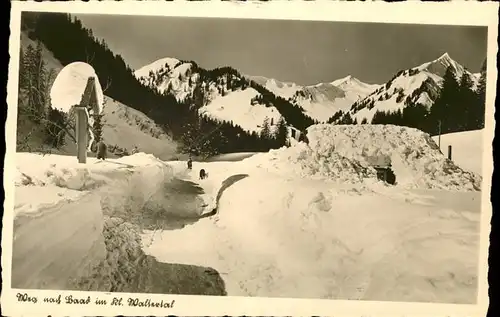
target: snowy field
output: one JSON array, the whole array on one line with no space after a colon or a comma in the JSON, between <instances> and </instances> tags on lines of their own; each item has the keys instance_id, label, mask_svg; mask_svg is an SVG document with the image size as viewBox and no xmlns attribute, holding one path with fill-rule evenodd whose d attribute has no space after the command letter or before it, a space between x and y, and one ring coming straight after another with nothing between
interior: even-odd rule
<instances>
[{"instance_id":1,"label":"snowy field","mask_svg":"<svg viewBox=\"0 0 500 317\"><path fill-rule=\"evenodd\" d=\"M296 177L284 178L249 166L244 161L237 163L197 163L192 177L196 179L196 169L205 168L210 174L209 178L199 182L213 196L223 180L232 175L246 174L250 176L237 181L225 190L220 200L218 213L215 217L203 219L181 230L146 233L143 238L146 253L156 257L158 261L210 266L221 273L229 295L284 297L470 303L475 302L476 295L480 198L480 192L465 193L437 190L403 190L381 186L368 190L353 186L339 186L335 183Z\"/></svg>"},{"instance_id":2,"label":"snowy field","mask_svg":"<svg viewBox=\"0 0 500 317\"><path fill-rule=\"evenodd\" d=\"M279 297L378 300L458 303L472 303L476 302L480 211L480 192L472 189L475 178L468 173L443 163L445 159L433 143L415 130L386 127L379 131L372 129L374 135L385 136L386 144L399 147L397 135L406 139L416 151L412 154L403 146L397 171L407 173L401 186L388 187L374 180L371 173L354 164L354 159L371 158L389 153L391 149L375 143L365 136L348 140L364 140L371 148L380 147L382 152L370 152L370 147L357 153L341 135L350 135L350 128L330 132L326 126L316 126L309 130L310 147L300 144L266 154L258 154L238 162L195 163L193 172L187 177L199 182L209 196L219 196L218 213L179 230L147 232L143 235L144 250L159 261L210 266L219 271L225 282L229 295ZM418 176L419 164L433 167L432 175L423 179ZM324 160L332 155L330 146L349 158L339 156L334 162ZM203 167L209 172L209 179L197 180L197 171ZM223 182L234 175L240 176L220 193ZM325 131L336 136L337 144L325 142ZM173 170L184 170L183 162L175 162ZM392 150L394 159L401 154ZM184 241L175 245L170 241ZM458 182L464 189L458 191Z\"/></svg>"},{"instance_id":3,"label":"snowy field","mask_svg":"<svg viewBox=\"0 0 500 317\"><path fill-rule=\"evenodd\" d=\"M480 175L482 175L483 134L484 130L477 130L473 131L452 133L441 135L441 150L446 156L448 152L448 146L452 145L452 160L459 166L463 168L474 172ZM438 143L438 136L434 136L433 138L436 143ZM492 155L492 153L484 153L487 155Z\"/></svg>"},{"instance_id":4,"label":"snowy field","mask_svg":"<svg viewBox=\"0 0 500 317\"><path fill-rule=\"evenodd\" d=\"M249 296L468 303L476 302L479 241L480 195L477 184L481 178L447 161L432 140L416 130L392 126L342 126L316 125L308 130L309 146L301 143L266 153L236 155L240 161L194 162L193 171L187 170L185 161L163 162L151 155L142 153L101 163L91 158L86 166L77 165L75 157L21 153L16 154L17 167L15 209L14 264L13 280L20 286L66 288L68 276L88 274L77 263L97 263L107 256L101 232L104 226L104 205L116 211L129 208L150 212L150 202L162 202L162 188L175 177L198 185L204 190L200 194L205 210L198 219L177 228L155 230L143 228L140 240L120 241L120 251L111 255L115 264L128 253L128 244L140 247L159 262L215 268L224 281L227 294ZM388 187L377 180L369 161L392 160L400 184ZM197 175L201 167L207 170L209 177L200 181ZM37 261L23 261L28 255ZM407 147L400 147L403 138ZM210 213L217 206L217 213Z\"/></svg>"}]
</instances>

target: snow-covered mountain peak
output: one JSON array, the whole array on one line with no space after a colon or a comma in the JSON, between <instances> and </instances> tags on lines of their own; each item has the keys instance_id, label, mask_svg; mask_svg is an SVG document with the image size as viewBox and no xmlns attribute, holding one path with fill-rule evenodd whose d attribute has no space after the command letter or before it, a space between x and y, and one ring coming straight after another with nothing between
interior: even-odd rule
<instances>
[{"instance_id":1,"label":"snow-covered mountain peak","mask_svg":"<svg viewBox=\"0 0 500 317\"><path fill-rule=\"evenodd\" d=\"M375 90L381 86L377 84L370 84L363 82L357 78L351 75L345 77L334 81L329 84L340 88L345 91L354 91L358 92L360 96L364 94L367 95Z\"/></svg>"},{"instance_id":2,"label":"snow-covered mountain peak","mask_svg":"<svg viewBox=\"0 0 500 317\"><path fill-rule=\"evenodd\" d=\"M423 71L427 71L433 74L438 76L443 77L447 69L451 66L454 71L456 77L461 78L465 72L465 68L450 57L449 53L445 53L435 60L423 64L416 69Z\"/></svg>"},{"instance_id":3,"label":"snow-covered mountain peak","mask_svg":"<svg viewBox=\"0 0 500 317\"><path fill-rule=\"evenodd\" d=\"M192 84L198 81L200 75L196 73L197 64L190 62L182 61L176 58L166 57L167 58L162 58L144 66L134 72L136 77L143 85L157 89L160 93L171 92L175 95L178 100L183 100L192 93L193 88Z\"/></svg>"},{"instance_id":4,"label":"snow-covered mountain peak","mask_svg":"<svg viewBox=\"0 0 500 317\"><path fill-rule=\"evenodd\" d=\"M182 62L178 59L170 57L166 57L157 60L138 69L134 72L135 76L138 78L149 76L150 72L156 72L167 68L172 69L176 67L177 65L181 63Z\"/></svg>"},{"instance_id":5,"label":"snow-covered mountain peak","mask_svg":"<svg viewBox=\"0 0 500 317\"><path fill-rule=\"evenodd\" d=\"M354 81L359 81L351 75L349 75L343 78L332 81L331 84L335 86L338 86L342 84L348 83Z\"/></svg>"},{"instance_id":6,"label":"snow-covered mountain peak","mask_svg":"<svg viewBox=\"0 0 500 317\"><path fill-rule=\"evenodd\" d=\"M302 86L296 84L296 83L280 81L276 79L272 78L268 78L263 76L257 76L245 75L245 77L256 82L257 83L277 95L282 97L286 99L290 98L299 90L303 88Z\"/></svg>"},{"instance_id":7,"label":"snow-covered mountain peak","mask_svg":"<svg viewBox=\"0 0 500 317\"><path fill-rule=\"evenodd\" d=\"M437 60L444 61L452 61L452 60L448 53L446 51L444 54L440 56Z\"/></svg>"},{"instance_id":8,"label":"snow-covered mountain peak","mask_svg":"<svg viewBox=\"0 0 500 317\"><path fill-rule=\"evenodd\" d=\"M384 85L377 88L365 98L353 104L349 112L359 123L363 119L367 119L370 123L376 111L388 112L400 110L411 104L419 104L430 108L439 95L440 87L443 81L443 77L450 66L457 80L460 80L464 74L470 76L474 83L477 83L478 76L471 73L463 66L451 58L448 53L444 53L438 58L415 67L402 70L395 74L393 78Z\"/></svg>"}]
</instances>

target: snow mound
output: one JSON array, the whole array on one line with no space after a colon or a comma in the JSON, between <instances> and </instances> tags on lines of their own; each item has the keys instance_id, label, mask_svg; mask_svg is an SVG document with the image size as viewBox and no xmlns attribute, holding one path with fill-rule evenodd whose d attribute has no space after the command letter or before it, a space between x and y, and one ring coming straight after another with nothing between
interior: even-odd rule
<instances>
[{"instance_id":1,"label":"snow mound","mask_svg":"<svg viewBox=\"0 0 500 317\"><path fill-rule=\"evenodd\" d=\"M121 191L134 185L135 196L140 196L144 202L157 192L163 182L173 175L172 168L151 154L139 153L114 160L99 161L94 158L88 158L87 164L79 164L76 158L72 156L52 155L43 155L32 153L16 153L17 171L15 179L16 193L15 210L16 214L37 212L37 209L54 206L63 201L72 200L82 197L82 193L102 190L105 195L113 195L114 191Z\"/></svg>"},{"instance_id":2,"label":"snow mound","mask_svg":"<svg viewBox=\"0 0 500 317\"><path fill-rule=\"evenodd\" d=\"M283 175L290 175L297 174L304 178L318 178L322 179L327 178L333 181L344 183L357 184L363 183L366 178L376 179L376 171L371 167L362 165L358 162L333 152L332 149L315 149L302 142L295 142L293 146L288 148L284 147L276 150L271 150L269 153L257 154L252 157L245 160L246 163L254 164L270 172Z\"/></svg>"},{"instance_id":3,"label":"snow mound","mask_svg":"<svg viewBox=\"0 0 500 317\"><path fill-rule=\"evenodd\" d=\"M357 184L372 184L377 175L374 167L390 165L396 176L397 185L407 188L445 189L452 190L480 190L482 178L478 175L472 172L465 171L446 158L429 135L416 129L389 125L330 125L322 124L309 127L307 136L309 140L309 145L302 142L294 142L291 147L272 150L268 153L258 154L243 161L255 165L264 170L283 175L298 175L303 178L325 179L340 183Z\"/></svg>"},{"instance_id":4,"label":"snow mound","mask_svg":"<svg viewBox=\"0 0 500 317\"><path fill-rule=\"evenodd\" d=\"M51 103L53 107L68 113L74 105L79 105L82 99L82 96L86 87L88 79L91 77L95 78L98 108L99 113L102 112L104 98L102 89L97 74L91 65L83 62L75 62L68 65L61 70L57 76L52 86L50 93Z\"/></svg>"},{"instance_id":5,"label":"snow mound","mask_svg":"<svg viewBox=\"0 0 500 317\"><path fill-rule=\"evenodd\" d=\"M425 188L459 190L480 190L482 178L474 173L465 171L446 158L429 135L416 129L391 125L315 125L308 128L309 146L315 158L331 161L337 156L343 157L356 162L363 166L383 165L390 164L396 176L396 180L399 185L410 188Z\"/></svg>"}]
</instances>

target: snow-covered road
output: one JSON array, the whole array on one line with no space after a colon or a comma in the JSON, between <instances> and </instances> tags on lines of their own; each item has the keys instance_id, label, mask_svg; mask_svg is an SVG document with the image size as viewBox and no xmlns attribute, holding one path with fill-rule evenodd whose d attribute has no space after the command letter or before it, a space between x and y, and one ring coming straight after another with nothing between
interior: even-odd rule
<instances>
[{"instance_id":1,"label":"snow-covered road","mask_svg":"<svg viewBox=\"0 0 500 317\"><path fill-rule=\"evenodd\" d=\"M260 171L245 169L245 163L213 163L197 163L190 177L194 178L199 168L205 168L210 174L209 179L199 181L201 186L214 195L224 180L233 175L247 173L249 177L242 177L226 188L220 198L218 214L201 220L180 230L167 230L143 235L144 250L161 262L211 266L220 273L226 284L228 295L280 297L382 300L463 303L475 302L476 295L480 198L480 192L458 192L431 190L405 190L375 185L371 190L353 187L342 188L332 183L291 177L287 178ZM180 161L176 168L183 168Z\"/></svg>"}]
</instances>

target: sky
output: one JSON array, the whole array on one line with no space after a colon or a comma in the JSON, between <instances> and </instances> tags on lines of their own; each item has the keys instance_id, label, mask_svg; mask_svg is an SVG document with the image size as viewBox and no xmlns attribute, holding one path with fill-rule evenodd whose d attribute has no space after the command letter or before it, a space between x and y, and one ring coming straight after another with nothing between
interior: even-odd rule
<instances>
[{"instance_id":1,"label":"sky","mask_svg":"<svg viewBox=\"0 0 500 317\"><path fill-rule=\"evenodd\" d=\"M233 19L106 15L88 15L78 14L77 16L87 28L91 28L95 37L103 38L114 53L120 54L131 68L136 69L164 57L173 57L184 60L193 60L206 69L230 65L245 75L261 76L306 85L328 82L351 75L365 82L381 84L391 79L396 72L436 59L446 52L455 60L473 72L478 72L486 56L487 32L486 27L442 26L377 23L326 22L318 21Z\"/></svg>"}]
</instances>

